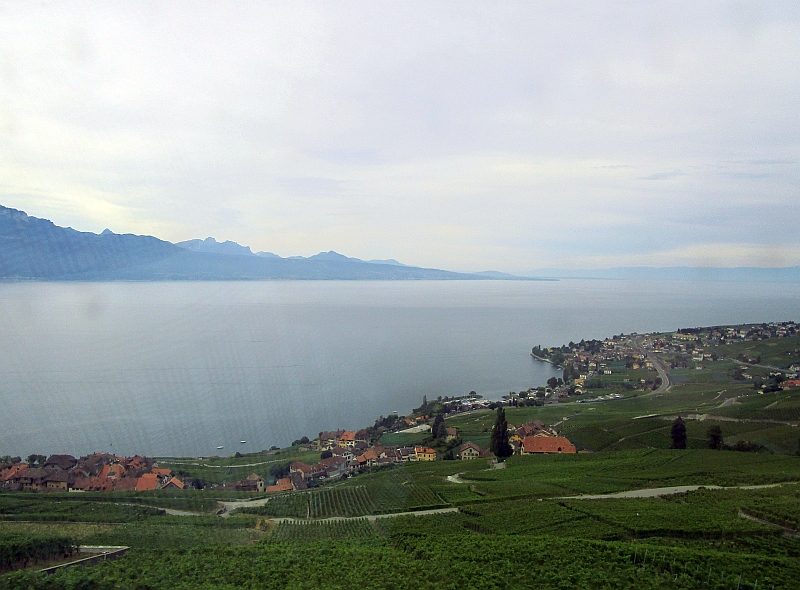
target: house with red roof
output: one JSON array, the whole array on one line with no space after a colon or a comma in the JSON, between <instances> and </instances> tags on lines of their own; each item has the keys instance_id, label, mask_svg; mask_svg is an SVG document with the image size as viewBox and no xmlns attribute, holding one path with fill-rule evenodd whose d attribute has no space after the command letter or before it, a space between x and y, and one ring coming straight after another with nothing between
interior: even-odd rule
<instances>
[{"instance_id":1,"label":"house with red roof","mask_svg":"<svg viewBox=\"0 0 800 590\"><path fill-rule=\"evenodd\" d=\"M538 454L555 454L560 453L569 454L573 454L577 453L576 447L565 437L529 436L522 440L522 448L521 455Z\"/></svg>"},{"instance_id":2,"label":"house with red roof","mask_svg":"<svg viewBox=\"0 0 800 590\"><path fill-rule=\"evenodd\" d=\"M293 490L293 486L290 478L286 477L278 480L275 485L271 486L267 486L265 490L267 492L284 492Z\"/></svg>"},{"instance_id":3,"label":"house with red roof","mask_svg":"<svg viewBox=\"0 0 800 590\"><path fill-rule=\"evenodd\" d=\"M437 452L435 449L422 447L415 447L415 453L417 461L435 461L437 458Z\"/></svg>"},{"instance_id":4,"label":"house with red roof","mask_svg":"<svg viewBox=\"0 0 800 590\"><path fill-rule=\"evenodd\" d=\"M338 446L342 447L351 448L355 447L356 439L356 431L344 431L340 437L338 441Z\"/></svg>"},{"instance_id":5,"label":"house with red roof","mask_svg":"<svg viewBox=\"0 0 800 590\"><path fill-rule=\"evenodd\" d=\"M290 474L294 473L298 473L305 480L311 479L313 471L312 466L305 463L295 461L290 466Z\"/></svg>"},{"instance_id":6,"label":"house with red roof","mask_svg":"<svg viewBox=\"0 0 800 590\"><path fill-rule=\"evenodd\" d=\"M149 491L158 489L159 485L159 478L158 474L154 473L148 473L143 475L137 479L136 491Z\"/></svg>"},{"instance_id":7,"label":"house with red roof","mask_svg":"<svg viewBox=\"0 0 800 590\"><path fill-rule=\"evenodd\" d=\"M124 477L114 481L114 491L135 491L137 488L138 478L132 477Z\"/></svg>"},{"instance_id":8,"label":"house with red roof","mask_svg":"<svg viewBox=\"0 0 800 590\"><path fill-rule=\"evenodd\" d=\"M184 483L176 477L173 476L169 481L163 485L161 489L184 489Z\"/></svg>"}]
</instances>

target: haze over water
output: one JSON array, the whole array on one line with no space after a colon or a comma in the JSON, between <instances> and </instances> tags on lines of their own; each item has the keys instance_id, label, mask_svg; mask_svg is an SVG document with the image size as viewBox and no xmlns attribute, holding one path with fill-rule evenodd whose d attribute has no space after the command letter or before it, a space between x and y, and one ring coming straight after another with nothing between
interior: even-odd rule
<instances>
[{"instance_id":1,"label":"haze over water","mask_svg":"<svg viewBox=\"0 0 800 590\"><path fill-rule=\"evenodd\" d=\"M559 371L528 356L532 345L554 346L583 338L604 338L621 332L670 330L692 326L799 319L800 285L567 280L556 282L510 281L301 281L123 283L0 283L0 405L0 454L116 452L125 455L208 455L261 450L330 429L362 427L395 410L403 414L419 404L424 393L429 398L467 394L471 389L490 397L542 384Z\"/></svg>"}]
</instances>

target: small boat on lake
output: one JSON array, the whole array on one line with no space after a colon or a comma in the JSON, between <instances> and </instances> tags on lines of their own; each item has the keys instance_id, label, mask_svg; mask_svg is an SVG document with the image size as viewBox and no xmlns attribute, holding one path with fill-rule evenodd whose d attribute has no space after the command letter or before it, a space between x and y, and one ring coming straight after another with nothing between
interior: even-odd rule
<instances>
[{"instance_id":1,"label":"small boat on lake","mask_svg":"<svg viewBox=\"0 0 800 590\"><path fill-rule=\"evenodd\" d=\"M223 449L225 447L223 446L217 446L216 449L219 450Z\"/></svg>"},{"instance_id":2,"label":"small boat on lake","mask_svg":"<svg viewBox=\"0 0 800 590\"><path fill-rule=\"evenodd\" d=\"M239 440L240 444L246 444L247 441L245 440L240 440L240 442Z\"/></svg>"}]
</instances>

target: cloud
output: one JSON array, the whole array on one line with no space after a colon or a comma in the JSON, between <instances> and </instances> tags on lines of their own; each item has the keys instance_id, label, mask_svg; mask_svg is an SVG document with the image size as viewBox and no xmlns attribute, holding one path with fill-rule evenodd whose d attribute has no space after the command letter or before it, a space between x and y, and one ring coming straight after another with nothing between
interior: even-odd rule
<instances>
[{"instance_id":1,"label":"cloud","mask_svg":"<svg viewBox=\"0 0 800 590\"><path fill-rule=\"evenodd\" d=\"M199 6L177 2L123 5L68 3L6 5L0 19L0 202L83 230L151 233L175 241L209 235L284 254L307 254L332 249L363 258L396 258L406 263L466 270L493 268L517 272L558 261L629 260L656 251L704 260L703 249L680 250L694 244L757 244L749 256L723 247L716 256L759 261L758 248L780 248L786 237L769 230L777 219L790 228L800 223L800 149L800 9L795 2L775 2L752 9L746 5L710 3L625 5L599 2L584 5L449 3L219 3Z\"/></svg>"}]
</instances>

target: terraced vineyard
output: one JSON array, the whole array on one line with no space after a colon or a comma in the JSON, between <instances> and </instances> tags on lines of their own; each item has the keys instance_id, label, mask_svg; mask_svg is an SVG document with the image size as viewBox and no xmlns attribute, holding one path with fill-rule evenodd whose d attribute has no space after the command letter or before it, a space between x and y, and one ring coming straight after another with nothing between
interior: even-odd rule
<instances>
[{"instance_id":1,"label":"terraced vineyard","mask_svg":"<svg viewBox=\"0 0 800 590\"><path fill-rule=\"evenodd\" d=\"M31 562L37 563L50 558L73 555L79 549L74 539L68 537L51 535L42 535L32 536L21 534L7 534L0 534L0 572L17 567L25 567Z\"/></svg>"},{"instance_id":2,"label":"terraced vineyard","mask_svg":"<svg viewBox=\"0 0 800 590\"><path fill-rule=\"evenodd\" d=\"M385 531L379 526L365 519L330 521L322 522L304 521L289 523L280 523L264 542L268 543L285 542L309 542L327 540L340 540L344 539L356 541L369 540L385 536Z\"/></svg>"},{"instance_id":3,"label":"terraced vineyard","mask_svg":"<svg viewBox=\"0 0 800 590\"><path fill-rule=\"evenodd\" d=\"M316 491L310 494L311 517L316 518L326 518L338 516L347 517L363 516L374 513L378 507L364 486L343 487Z\"/></svg>"}]
</instances>

